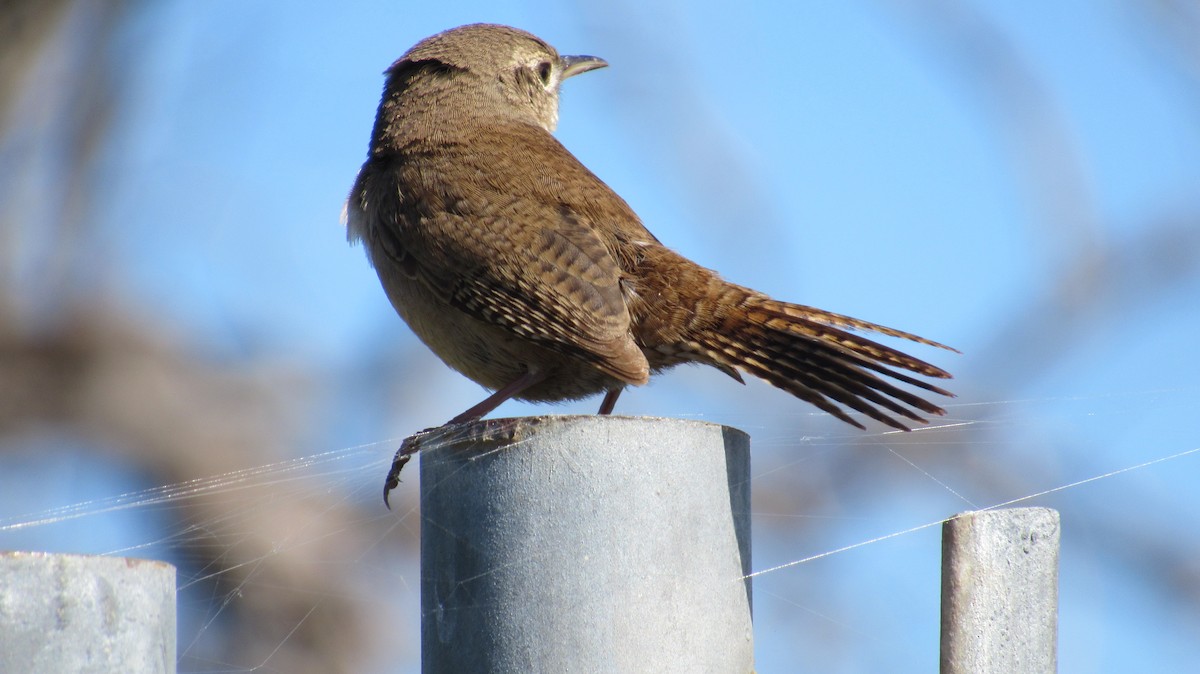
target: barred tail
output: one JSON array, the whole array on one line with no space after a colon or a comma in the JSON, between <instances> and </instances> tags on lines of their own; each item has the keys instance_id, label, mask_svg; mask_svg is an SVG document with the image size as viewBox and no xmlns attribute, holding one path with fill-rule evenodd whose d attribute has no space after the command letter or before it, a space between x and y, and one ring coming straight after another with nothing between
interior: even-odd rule
<instances>
[{"instance_id":1,"label":"barred tail","mask_svg":"<svg viewBox=\"0 0 1200 674\"><path fill-rule=\"evenodd\" d=\"M692 348L698 349L703 358L724 370L736 369L753 374L853 426L865 428L842 408L849 408L892 427L908 431L908 427L896 417L927 424L922 414L945 415L943 408L896 385L895 381L951 398L954 394L899 370L935 378L951 378L950 374L941 368L847 330L865 330L954 351L949 347L902 331L805 306L784 303L731 284L723 288L724 309L721 323L691 336ZM731 305L731 295L743 295Z\"/></svg>"}]
</instances>

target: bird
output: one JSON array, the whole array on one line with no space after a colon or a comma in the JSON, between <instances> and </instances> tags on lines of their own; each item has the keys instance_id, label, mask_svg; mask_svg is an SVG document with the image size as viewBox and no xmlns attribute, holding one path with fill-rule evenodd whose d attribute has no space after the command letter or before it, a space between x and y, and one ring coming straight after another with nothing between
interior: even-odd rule
<instances>
[{"instance_id":1,"label":"bird","mask_svg":"<svg viewBox=\"0 0 1200 674\"><path fill-rule=\"evenodd\" d=\"M743 373L754 375L852 426L865 429L852 411L901 431L945 410L900 384L950 398L953 394L921 378L948 379L948 371L860 334L872 333L948 350L952 348L917 335L829 311L782 301L733 283L667 247L646 228L631 207L552 136L558 121L560 87L566 79L609 65L596 56L566 55L527 31L495 24L471 24L447 30L420 41L388 68L366 156L345 204L344 216L349 242L362 245L393 307L423 343L452 368L493 393L435 430L478 420L507 400L559 402L603 394L598 414L610 414L625 388L647 384L651 376L686 362L711 366L744 384ZM398 452L385 484L385 500L419 442L405 443Z\"/></svg>"}]
</instances>

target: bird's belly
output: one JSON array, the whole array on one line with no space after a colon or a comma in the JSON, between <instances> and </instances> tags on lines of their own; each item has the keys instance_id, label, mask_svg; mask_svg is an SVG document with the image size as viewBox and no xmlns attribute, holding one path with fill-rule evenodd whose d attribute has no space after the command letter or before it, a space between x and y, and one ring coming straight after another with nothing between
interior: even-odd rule
<instances>
[{"instance_id":1,"label":"bird's belly","mask_svg":"<svg viewBox=\"0 0 1200 674\"><path fill-rule=\"evenodd\" d=\"M445 303L420 282L387 265L380 264L377 268L384 288L394 308L423 343L450 367L484 387L495 390L513 382L528 371L545 372L545 380L529 388L517 398L532 401L563 401L581 398L624 386L621 382L601 372L592 365L516 336L501 327L477 319Z\"/></svg>"}]
</instances>

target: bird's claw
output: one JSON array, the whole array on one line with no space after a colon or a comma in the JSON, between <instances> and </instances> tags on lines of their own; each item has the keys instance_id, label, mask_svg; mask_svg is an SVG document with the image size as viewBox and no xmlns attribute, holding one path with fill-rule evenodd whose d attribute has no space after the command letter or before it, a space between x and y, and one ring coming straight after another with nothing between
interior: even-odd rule
<instances>
[{"instance_id":1,"label":"bird's claw","mask_svg":"<svg viewBox=\"0 0 1200 674\"><path fill-rule=\"evenodd\" d=\"M399 476L404 466L411 460L412 456L422 449L422 441L432 432L438 429L438 427L425 429L404 439L393 460L392 465L386 477L385 481L383 497L386 506L390 511L389 493L398 486L400 481Z\"/></svg>"},{"instance_id":2,"label":"bird's claw","mask_svg":"<svg viewBox=\"0 0 1200 674\"><path fill-rule=\"evenodd\" d=\"M389 493L400 484L399 475L403 467L410 459L412 455L403 454L398 451L395 457L385 480L383 498L386 507L390 510Z\"/></svg>"}]
</instances>

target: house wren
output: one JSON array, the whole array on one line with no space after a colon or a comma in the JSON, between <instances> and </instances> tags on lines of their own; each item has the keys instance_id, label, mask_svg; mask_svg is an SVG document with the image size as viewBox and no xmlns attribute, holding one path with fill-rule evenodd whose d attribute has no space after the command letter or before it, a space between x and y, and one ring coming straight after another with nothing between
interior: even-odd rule
<instances>
[{"instance_id":1,"label":"house wren","mask_svg":"<svg viewBox=\"0 0 1200 674\"><path fill-rule=\"evenodd\" d=\"M896 385L896 381L945 396L949 392L897 370L948 379L945 370L851 332L864 330L948 349L925 338L842 315L781 301L731 283L669 249L650 233L630 207L551 136L558 119L558 89L566 78L608 65L593 56L560 56L553 47L529 33L505 26L479 24L454 28L421 41L389 68L368 152L346 205L349 240L362 243L393 305L417 336L451 367L495 393L446 424L475 421L508 399L562 401L605 393L599 414L610 413L625 386L646 384L651 375L683 363L705 363L742 382L741 372L751 373L850 424L863 428L842 406L895 428L908 430L898 418L924 423L921 414L945 414L940 407ZM400 449L388 480L389 489L417 444Z\"/></svg>"}]
</instances>

